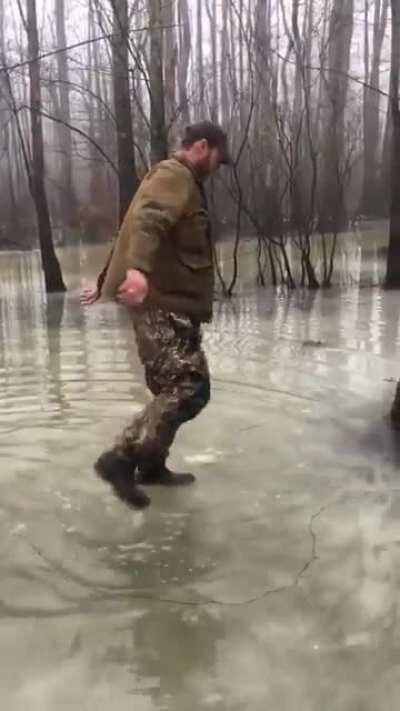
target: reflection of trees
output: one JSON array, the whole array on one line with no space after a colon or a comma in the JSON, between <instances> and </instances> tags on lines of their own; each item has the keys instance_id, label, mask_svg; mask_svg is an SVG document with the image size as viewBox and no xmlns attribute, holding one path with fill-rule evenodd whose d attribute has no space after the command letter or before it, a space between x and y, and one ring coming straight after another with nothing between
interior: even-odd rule
<instances>
[{"instance_id":1,"label":"reflection of trees","mask_svg":"<svg viewBox=\"0 0 400 711\"><path fill-rule=\"evenodd\" d=\"M212 679L215 675L217 659L217 641L224 637L224 622L213 616L204 608L191 608L156 604L148 613L136 620L133 632L133 641L135 653L134 670L139 678L153 679L152 697L157 703L172 697L175 703L180 699L193 699L194 694L190 692L190 684L198 682L208 685L207 692L212 685Z\"/></svg>"},{"instance_id":2,"label":"reflection of trees","mask_svg":"<svg viewBox=\"0 0 400 711\"><path fill-rule=\"evenodd\" d=\"M65 304L65 297L63 293L48 296L46 304L46 328L48 348L48 366L49 388L49 396L50 402L54 400L58 405L61 412L69 407L67 399L63 390L61 374L61 328Z\"/></svg>"}]
</instances>

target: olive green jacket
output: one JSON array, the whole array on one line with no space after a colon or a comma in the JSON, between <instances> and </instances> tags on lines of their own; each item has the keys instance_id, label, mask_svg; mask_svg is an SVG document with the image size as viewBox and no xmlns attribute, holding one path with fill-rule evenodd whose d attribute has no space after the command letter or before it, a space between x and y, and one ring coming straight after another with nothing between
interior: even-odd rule
<instances>
[{"instance_id":1,"label":"olive green jacket","mask_svg":"<svg viewBox=\"0 0 400 711\"><path fill-rule=\"evenodd\" d=\"M180 313L201 321L211 320L214 278L208 214L204 190L193 168L181 158L175 157L154 166L144 179L133 199L118 234L106 267L99 279L102 296L114 298L119 287L124 280L128 269L139 269L147 275L149 283L149 294L145 302L172 312Z\"/></svg>"}]
</instances>

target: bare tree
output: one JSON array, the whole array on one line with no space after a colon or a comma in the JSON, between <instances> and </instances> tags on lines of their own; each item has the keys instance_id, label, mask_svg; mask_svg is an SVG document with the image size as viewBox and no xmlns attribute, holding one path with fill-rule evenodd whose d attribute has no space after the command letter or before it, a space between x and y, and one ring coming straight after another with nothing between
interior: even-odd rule
<instances>
[{"instance_id":1,"label":"bare tree","mask_svg":"<svg viewBox=\"0 0 400 711\"><path fill-rule=\"evenodd\" d=\"M165 111L167 125L170 130L173 125L176 115L176 93L178 58L178 53L176 25L176 0L166 0L162 7L162 16L163 26L165 26L163 48L164 52L163 65L164 75Z\"/></svg>"},{"instance_id":2,"label":"bare tree","mask_svg":"<svg viewBox=\"0 0 400 711\"><path fill-rule=\"evenodd\" d=\"M203 0L197 0L196 10L197 32L197 37L196 52L198 81L199 85L198 98L196 106L196 117L199 118L203 109L205 94L204 64L203 57L203 14L202 10L203 4Z\"/></svg>"},{"instance_id":3,"label":"bare tree","mask_svg":"<svg viewBox=\"0 0 400 711\"><path fill-rule=\"evenodd\" d=\"M324 85L324 101L327 107L323 132L322 148L320 225L323 232L336 231L345 224L345 211L341 186L341 176L345 137L345 111L348 88L348 82L351 42L353 30L353 0L333 0L329 24L327 71L321 74Z\"/></svg>"},{"instance_id":4,"label":"bare tree","mask_svg":"<svg viewBox=\"0 0 400 711\"><path fill-rule=\"evenodd\" d=\"M230 67L229 42L229 27L227 22L221 27L220 36L220 99L222 123L224 126L228 126L230 121L230 110L231 106L229 73Z\"/></svg>"},{"instance_id":5,"label":"bare tree","mask_svg":"<svg viewBox=\"0 0 400 711\"><path fill-rule=\"evenodd\" d=\"M168 154L168 146L165 117L164 92L163 67L162 65L163 49L163 37L161 0L148 0L148 8L150 28L150 60L149 77L150 81L151 129L151 162L155 163L166 158Z\"/></svg>"},{"instance_id":6,"label":"bare tree","mask_svg":"<svg viewBox=\"0 0 400 711\"><path fill-rule=\"evenodd\" d=\"M371 215L378 214L382 206L382 192L379 187L378 182L379 130L380 119L379 115L380 103L380 74L382 47L387 23L389 0L375 0L373 31L372 58L370 56L369 0L365 0L364 15L364 63L365 83L363 97L363 160L364 166L362 191L360 211L365 214Z\"/></svg>"},{"instance_id":7,"label":"bare tree","mask_svg":"<svg viewBox=\"0 0 400 711\"><path fill-rule=\"evenodd\" d=\"M0 132L3 137L3 147L0 153L0 176L4 175L2 168L2 160L3 156L7 162L7 180L8 196L3 195L0 201L0 208L3 213L3 220L7 224L16 219L16 228L18 233L18 214L14 182L12 162L12 148L11 144L12 136L12 126L9 121L11 110L9 106L9 101L7 83L5 75L0 75ZM5 54L4 9L4 1L0 0L0 59L5 64ZM0 238L3 243L7 240L0 229Z\"/></svg>"},{"instance_id":8,"label":"bare tree","mask_svg":"<svg viewBox=\"0 0 400 711\"><path fill-rule=\"evenodd\" d=\"M73 179L72 152L73 154L72 133L68 127L59 123L58 129L61 158L60 163L60 211L67 224L75 225L77 221L77 201ZM58 52L57 58L59 93L59 110L57 114L60 120L69 125L71 124L70 96L70 89L68 65L68 56L66 52ZM67 46L65 19L65 0L55 0L54 9L55 13L57 46L61 48Z\"/></svg>"},{"instance_id":9,"label":"bare tree","mask_svg":"<svg viewBox=\"0 0 400 711\"><path fill-rule=\"evenodd\" d=\"M188 93L188 76L191 52L191 33L188 0L178 0L179 37L179 54L178 77L179 103L179 111L181 115L183 123L190 124L190 107Z\"/></svg>"},{"instance_id":10,"label":"bare tree","mask_svg":"<svg viewBox=\"0 0 400 711\"><path fill-rule=\"evenodd\" d=\"M400 0L391 0L392 24L391 57L390 88L390 101L392 125L391 170L390 230L388 255L387 260L386 288L400 288L400 107L399 100L400 78Z\"/></svg>"},{"instance_id":11,"label":"bare tree","mask_svg":"<svg viewBox=\"0 0 400 711\"><path fill-rule=\"evenodd\" d=\"M45 186L45 175L41 96L39 48L36 7L36 0L26 0L27 15L25 25L28 40L30 91L32 162L31 171L29 175L29 183L36 210L39 238L46 290L48 292L54 292L65 291L65 287L62 277L60 266L54 249L48 204Z\"/></svg>"},{"instance_id":12,"label":"bare tree","mask_svg":"<svg viewBox=\"0 0 400 711\"><path fill-rule=\"evenodd\" d=\"M211 120L218 123L218 108L219 104L218 97L218 77L217 54L217 4L216 0L205 0L205 4L208 18L211 40L211 61L210 84L211 88L210 107L210 112Z\"/></svg>"},{"instance_id":13,"label":"bare tree","mask_svg":"<svg viewBox=\"0 0 400 711\"><path fill-rule=\"evenodd\" d=\"M116 125L117 147L119 178L119 220L121 223L139 183L136 168L133 132L133 126L129 72L129 56L128 52L129 40L128 0L111 0L113 19L113 34L111 43L112 49L112 66L114 106Z\"/></svg>"}]
</instances>

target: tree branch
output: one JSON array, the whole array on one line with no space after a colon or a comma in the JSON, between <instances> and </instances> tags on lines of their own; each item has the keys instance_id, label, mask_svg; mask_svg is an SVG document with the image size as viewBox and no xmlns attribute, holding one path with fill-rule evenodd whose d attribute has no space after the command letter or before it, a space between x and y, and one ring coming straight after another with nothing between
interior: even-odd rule
<instances>
[{"instance_id":1,"label":"tree branch","mask_svg":"<svg viewBox=\"0 0 400 711\"><path fill-rule=\"evenodd\" d=\"M86 133L80 129L74 126L63 120L49 114L41 109L40 115L56 123L63 125L84 138L95 147L98 152L102 155L105 160L112 169L116 175L119 175L119 172L116 166L112 160L104 151L99 144ZM20 109L25 109L31 112L34 110L30 106L23 104Z\"/></svg>"},{"instance_id":2,"label":"tree branch","mask_svg":"<svg viewBox=\"0 0 400 711\"><path fill-rule=\"evenodd\" d=\"M41 55L32 60L27 60L10 65L6 65L0 66L0 73L7 72L5 71L11 72L18 68L27 66L34 62L39 62L44 59L55 56L61 53L66 52L86 46L100 41L111 40L116 37L121 36L122 33L108 33L91 39L87 39L62 48L55 49ZM143 26L145 27L131 29L129 33L138 33L150 30L150 26ZM171 26L163 26L157 29L165 30L173 27L177 27L180 25L175 24Z\"/></svg>"}]
</instances>

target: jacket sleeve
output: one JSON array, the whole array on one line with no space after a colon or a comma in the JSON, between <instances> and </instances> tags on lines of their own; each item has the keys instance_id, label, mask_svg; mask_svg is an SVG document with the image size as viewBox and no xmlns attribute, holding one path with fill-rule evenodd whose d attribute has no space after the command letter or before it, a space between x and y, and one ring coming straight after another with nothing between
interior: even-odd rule
<instances>
[{"instance_id":1,"label":"jacket sleeve","mask_svg":"<svg viewBox=\"0 0 400 711\"><path fill-rule=\"evenodd\" d=\"M145 180L140 189L140 196L130 218L129 230L130 234L128 257L128 268L138 269L149 275L152 271L156 252L162 239L177 223L183 215L190 197L190 178L186 170L175 170L167 164L160 164Z\"/></svg>"},{"instance_id":2,"label":"jacket sleeve","mask_svg":"<svg viewBox=\"0 0 400 711\"><path fill-rule=\"evenodd\" d=\"M107 275L108 269L110 265L114 252L116 239L114 239L113 243L104 266L97 278L97 282L96 283L99 294L101 294L102 290L103 284Z\"/></svg>"}]
</instances>

